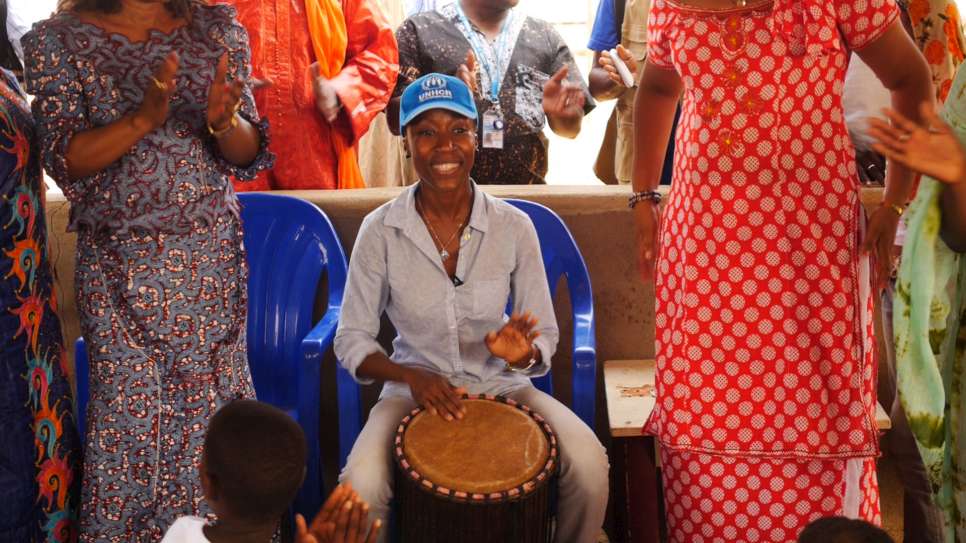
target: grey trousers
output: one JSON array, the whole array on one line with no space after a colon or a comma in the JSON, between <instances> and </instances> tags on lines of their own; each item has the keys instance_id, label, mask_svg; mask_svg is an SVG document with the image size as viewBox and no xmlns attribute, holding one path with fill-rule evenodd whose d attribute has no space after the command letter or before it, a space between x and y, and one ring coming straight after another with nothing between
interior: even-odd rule
<instances>
[{"instance_id":1,"label":"grey trousers","mask_svg":"<svg viewBox=\"0 0 966 543\"><path fill-rule=\"evenodd\" d=\"M943 521L941 509L935 505L931 484L914 437L901 405L897 391L896 364L892 327L894 286L890 285L881 296L881 306L885 351L885 365L879 377L880 385L880 402L889 411L892 427L883 438L883 448L895 459L904 494L904 543L943 543Z\"/></svg>"},{"instance_id":2,"label":"grey trousers","mask_svg":"<svg viewBox=\"0 0 966 543\"><path fill-rule=\"evenodd\" d=\"M609 490L608 485L609 464L606 451L593 432L568 407L530 385L504 395L531 407L546 419L557 435L561 454L561 470L559 476L559 496L555 543L591 543L597 540L605 516ZM388 521L392 494L393 461L390 453L391 443L400 420L417 405L410 397L384 397L373 407L367 422L355 443L339 479L341 483L349 483L370 506L370 520L382 519L384 524ZM387 529L380 536L380 541L385 541Z\"/></svg>"}]
</instances>

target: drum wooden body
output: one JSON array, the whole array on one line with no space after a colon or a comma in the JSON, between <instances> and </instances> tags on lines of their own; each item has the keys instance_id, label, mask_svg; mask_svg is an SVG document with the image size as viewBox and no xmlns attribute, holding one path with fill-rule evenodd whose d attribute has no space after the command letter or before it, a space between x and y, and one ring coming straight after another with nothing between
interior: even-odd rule
<instances>
[{"instance_id":1,"label":"drum wooden body","mask_svg":"<svg viewBox=\"0 0 966 543\"><path fill-rule=\"evenodd\" d=\"M505 398L489 396L474 396L463 399L467 414L462 421L448 422L421 409L416 409L402 420L397 430L393 450L397 471L395 479L396 540L403 542L428 542L471 543L482 542L547 543L552 537L552 506L559 461L556 438L548 424L528 407Z\"/></svg>"}]
</instances>

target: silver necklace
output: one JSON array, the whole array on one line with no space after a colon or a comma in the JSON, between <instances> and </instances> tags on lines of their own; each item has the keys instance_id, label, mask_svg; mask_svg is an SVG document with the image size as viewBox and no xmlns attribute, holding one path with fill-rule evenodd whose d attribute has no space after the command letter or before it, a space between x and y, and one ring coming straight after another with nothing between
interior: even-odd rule
<instances>
[{"instance_id":1,"label":"silver necklace","mask_svg":"<svg viewBox=\"0 0 966 543\"><path fill-rule=\"evenodd\" d=\"M467 215L450 237L445 244L442 243L435 229L432 224L432 222L424 212L418 198L414 201L418 211L423 218L426 225L436 244L440 251L440 255L441 259L444 263L451 256L447 249L452 242L463 229L469 217L469 212Z\"/></svg>"}]
</instances>

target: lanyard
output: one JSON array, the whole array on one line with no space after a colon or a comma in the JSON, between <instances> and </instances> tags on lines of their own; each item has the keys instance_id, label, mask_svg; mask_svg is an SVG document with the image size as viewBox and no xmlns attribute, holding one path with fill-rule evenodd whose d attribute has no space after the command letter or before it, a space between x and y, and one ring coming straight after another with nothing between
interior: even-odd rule
<instances>
[{"instance_id":1,"label":"lanyard","mask_svg":"<svg viewBox=\"0 0 966 543\"><path fill-rule=\"evenodd\" d=\"M486 43L482 35L473 28L461 6L461 2L458 0L454 3L457 10L464 35L470 44L486 78L482 81L484 89L489 89L488 100L495 105L499 105L499 97L502 81L509 66L513 48L509 42L512 35L515 10L509 10L493 49ZM488 53L492 51L492 58Z\"/></svg>"}]
</instances>

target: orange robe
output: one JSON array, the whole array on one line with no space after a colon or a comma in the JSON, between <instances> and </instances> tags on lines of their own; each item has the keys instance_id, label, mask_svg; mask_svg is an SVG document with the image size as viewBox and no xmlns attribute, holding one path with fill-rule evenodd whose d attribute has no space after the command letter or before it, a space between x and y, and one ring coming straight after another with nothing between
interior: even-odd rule
<instances>
[{"instance_id":1,"label":"orange robe","mask_svg":"<svg viewBox=\"0 0 966 543\"><path fill-rule=\"evenodd\" d=\"M254 77L271 80L275 85L254 93L259 114L269 119L271 127L270 149L277 156L274 170L263 173L253 182L235 182L236 189L241 191L264 190L332 189L338 188L338 161L332 146L332 131L338 130L354 145L367 130L372 120L387 106L398 75L398 49L393 31L375 0L342 0L348 35L347 57L341 72L332 79L343 107L338 119L330 126L316 109L309 67L315 60L306 14L304 0L228 0L238 9L238 18L249 32Z\"/></svg>"}]
</instances>

